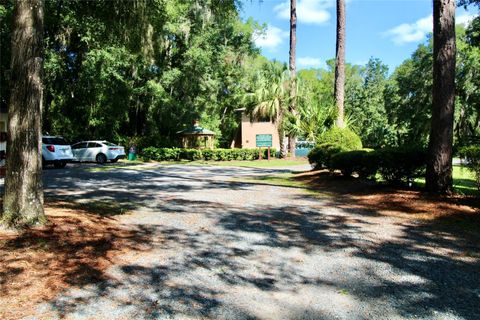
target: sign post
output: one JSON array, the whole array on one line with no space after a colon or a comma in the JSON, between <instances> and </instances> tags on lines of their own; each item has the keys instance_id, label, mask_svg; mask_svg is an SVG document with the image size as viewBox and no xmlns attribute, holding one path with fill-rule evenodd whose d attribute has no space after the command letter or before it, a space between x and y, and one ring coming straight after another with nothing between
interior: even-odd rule
<instances>
[{"instance_id":1,"label":"sign post","mask_svg":"<svg viewBox=\"0 0 480 320\"><path fill-rule=\"evenodd\" d=\"M257 134L256 137L256 147L261 149L262 147L266 147L268 148L267 155L268 160L270 160L270 149L272 146L272 134ZM262 159L261 154L261 150L259 150L259 157L260 161Z\"/></svg>"}]
</instances>

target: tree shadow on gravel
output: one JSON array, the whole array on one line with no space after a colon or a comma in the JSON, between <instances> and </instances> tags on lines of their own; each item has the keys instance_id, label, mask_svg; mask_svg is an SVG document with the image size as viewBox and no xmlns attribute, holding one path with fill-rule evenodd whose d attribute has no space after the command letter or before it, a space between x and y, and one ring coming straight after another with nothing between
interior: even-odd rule
<instances>
[{"instance_id":1,"label":"tree shadow on gravel","mask_svg":"<svg viewBox=\"0 0 480 320\"><path fill-rule=\"evenodd\" d=\"M376 318L401 317L437 318L445 315L467 319L480 319L480 242L475 231L470 232L452 219L460 219L468 224L478 223L476 211L461 203L437 201L431 208L432 201L410 191L394 193L380 189L373 193L368 185L328 182L322 188L315 186L322 196L303 193L299 190L281 194L283 189L278 188L278 194L285 199L254 207L189 198L192 192L229 191L243 192L259 186L254 183L232 183L209 180L210 169L193 177L179 169L173 168L170 172L121 173L103 181L104 189L92 189L81 195L67 194L72 201L79 201L86 194L90 200L121 199L121 203L132 202L135 208L146 208L151 211L132 217L127 229L118 232L134 232L129 236L125 235L126 246L124 259L109 269L108 278L100 267L92 268L101 271L98 278L78 283L78 289L66 291L49 302L50 308L62 318L72 314L144 319L180 316L199 318L253 319L278 315L274 309L282 307L282 319ZM115 183L136 179L128 189L114 190ZM96 214L95 225L105 223L114 218ZM433 208L436 213L429 219L425 216ZM72 189L84 186L73 181ZM94 186L97 178L89 176ZM332 306L328 313L323 306Z\"/></svg>"},{"instance_id":2,"label":"tree shadow on gravel","mask_svg":"<svg viewBox=\"0 0 480 320\"><path fill-rule=\"evenodd\" d=\"M327 206L340 209L351 217L364 217L372 221L388 218L401 228L401 233L359 248L355 253L356 257L387 265L403 276L403 280L375 275L378 283L372 286L352 283L350 288L361 295L382 300L394 299L399 315L406 317L435 317L438 312L449 313L465 319L480 319L480 198L458 196L444 197L426 194L417 190L392 188L355 179L349 179L324 173L297 178L321 193L329 192L330 197L322 198Z\"/></svg>"},{"instance_id":3,"label":"tree shadow on gravel","mask_svg":"<svg viewBox=\"0 0 480 320\"><path fill-rule=\"evenodd\" d=\"M160 251L150 256L118 266L119 278L104 281L80 300L73 297L51 301L53 308L64 315L90 308L100 299L108 299L122 315L133 316L132 309L138 318L159 318L177 315L213 318L229 315L234 319L255 319L260 315L248 308L241 308L224 297L230 295L233 287L245 291L242 296L251 294L254 302L268 292L289 293L294 296L304 287L322 287L327 285L334 289L333 294L357 300L373 309L373 315L381 316L383 311L377 306L383 304L403 317L434 317L438 312L455 315L467 319L477 319L480 304L478 288L480 267L477 244L467 244L450 233L437 230L428 225L404 223L400 225L401 232L385 239L377 238L375 232L382 228L382 216L341 209L338 214L327 213L327 210L288 206L262 206L254 210L237 207L227 209L217 203L171 199L183 206L186 211L203 213L204 219L212 219L216 225L201 229L172 228L156 224L150 231L154 236L164 235ZM284 318L289 319L329 318L334 316L314 307L309 310L303 305L294 305L286 311ZM320 271L330 259L336 268L345 270L341 277L328 278ZM357 266L342 265L344 254L361 259L362 264ZM171 256L158 258L157 253L172 251ZM273 302L264 300L265 305ZM127 299L120 292L127 294Z\"/></svg>"},{"instance_id":4,"label":"tree shadow on gravel","mask_svg":"<svg viewBox=\"0 0 480 320\"><path fill-rule=\"evenodd\" d=\"M115 208L79 205L73 203L55 202L47 201L46 211L49 222L46 226L28 229L18 233L0 233L0 302L0 319L17 319L31 311L34 304L51 299L62 290L69 287L97 283L105 280L104 270L114 263L113 257L120 252L132 250L139 251L148 250L150 243L150 231L146 226L133 229L123 227L110 217L116 214Z\"/></svg>"},{"instance_id":5,"label":"tree shadow on gravel","mask_svg":"<svg viewBox=\"0 0 480 320\"><path fill-rule=\"evenodd\" d=\"M156 242L155 236L162 238L160 246L153 245L140 258L126 261L117 265L112 271L115 276L93 286L84 286L81 292L73 291L51 301L50 307L62 317L74 314L85 314L105 304L104 299L122 316L142 319L159 318L180 315L193 317L245 319L256 319L259 313L237 305L225 298L234 287L259 292L280 292L286 288L291 291L298 285L317 285L319 280L298 273L289 263L302 263L282 253L288 249L303 251L308 255L327 248L332 251L355 246L354 237L362 232L357 224L362 222L339 216L324 216L306 208L262 206L253 212L240 207L226 208L221 203L174 198L170 201L182 205L184 211L202 214L203 219L211 219L213 223L205 227L187 228L179 223L176 227L161 224L162 219L148 222L151 242ZM168 204L151 215L160 215L164 212L172 213ZM308 311L292 310L292 316L298 312L307 314ZM143 222L137 221L135 228L141 228ZM273 258L276 253L281 253L278 260Z\"/></svg>"}]
</instances>

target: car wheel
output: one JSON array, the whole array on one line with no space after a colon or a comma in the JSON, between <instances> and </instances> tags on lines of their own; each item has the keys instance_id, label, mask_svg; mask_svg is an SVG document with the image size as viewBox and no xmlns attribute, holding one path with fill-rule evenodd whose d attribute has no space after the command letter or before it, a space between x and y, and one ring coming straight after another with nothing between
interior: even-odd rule
<instances>
[{"instance_id":1,"label":"car wheel","mask_svg":"<svg viewBox=\"0 0 480 320\"><path fill-rule=\"evenodd\" d=\"M110 160L112 163L114 163L118 162L118 159L114 159Z\"/></svg>"},{"instance_id":2,"label":"car wheel","mask_svg":"<svg viewBox=\"0 0 480 320\"><path fill-rule=\"evenodd\" d=\"M105 164L107 161L107 159L105 155L100 153L100 155L99 153L96 157L96 162L100 164Z\"/></svg>"},{"instance_id":3,"label":"car wheel","mask_svg":"<svg viewBox=\"0 0 480 320\"><path fill-rule=\"evenodd\" d=\"M58 169L63 168L68 164L64 161L59 161L61 162L56 162L54 163L54 167Z\"/></svg>"}]
</instances>

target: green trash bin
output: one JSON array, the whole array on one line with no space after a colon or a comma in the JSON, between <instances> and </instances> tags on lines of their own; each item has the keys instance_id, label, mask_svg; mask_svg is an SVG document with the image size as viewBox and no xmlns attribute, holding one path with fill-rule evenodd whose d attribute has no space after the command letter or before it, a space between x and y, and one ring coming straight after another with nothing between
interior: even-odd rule
<instances>
[{"instance_id":1,"label":"green trash bin","mask_svg":"<svg viewBox=\"0 0 480 320\"><path fill-rule=\"evenodd\" d=\"M131 146L129 150L128 159L129 161L133 161L137 159L136 148L137 147L133 146L132 147Z\"/></svg>"}]
</instances>

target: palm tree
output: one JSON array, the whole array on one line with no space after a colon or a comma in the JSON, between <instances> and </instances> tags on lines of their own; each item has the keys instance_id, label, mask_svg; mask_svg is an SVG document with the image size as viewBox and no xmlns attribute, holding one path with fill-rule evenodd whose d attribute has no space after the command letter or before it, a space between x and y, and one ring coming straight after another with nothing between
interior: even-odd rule
<instances>
[{"instance_id":1,"label":"palm tree","mask_svg":"<svg viewBox=\"0 0 480 320\"><path fill-rule=\"evenodd\" d=\"M453 133L455 98L455 76L456 54L455 17L455 0L434 0L433 11L434 24L433 35L434 57L433 68L433 102L430 137L429 144L429 156L427 164L426 181L426 187L429 191L443 193L451 192L452 187L452 155Z\"/></svg>"},{"instance_id":2,"label":"palm tree","mask_svg":"<svg viewBox=\"0 0 480 320\"><path fill-rule=\"evenodd\" d=\"M336 105L338 110L337 115L337 120L336 122L337 126L342 128L345 126L344 121L344 105L345 83L345 43L346 17L345 0L337 0L337 17L336 40L336 55L335 78L334 92L335 100Z\"/></svg>"},{"instance_id":3,"label":"palm tree","mask_svg":"<svg viewBox=\"0 0 480 320\"><path fill-rule=\"evenodd\" d=\"M296 83L296 23L297 19L296 10L296 0L290 0L290 43L289 60L290 82L290 103L289 110L291 114L293 122L297 116L296 103L296 90L297 92ZM296 141L297 135L293 130L289 134L289 152L291 157L295 158Z\"/></svg>"},{"instance_id":4,"label":"palm tree","mask_svg":"<svg viewBox=\"0 0 480 320\"><path fill-rule=\"evenodd\" d=\"M278 129L280 141L280 157L284 158L286 155L285 136L284 119L289 106L289 76L285 69L285 67L277 62L269 62L257 75L254 81L256 89L249 96L249 101L247 111L252 117L260 118L267 117L276 123Z\"/></svg>"}]
</instances>

